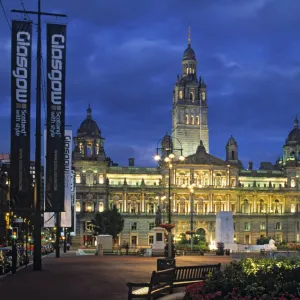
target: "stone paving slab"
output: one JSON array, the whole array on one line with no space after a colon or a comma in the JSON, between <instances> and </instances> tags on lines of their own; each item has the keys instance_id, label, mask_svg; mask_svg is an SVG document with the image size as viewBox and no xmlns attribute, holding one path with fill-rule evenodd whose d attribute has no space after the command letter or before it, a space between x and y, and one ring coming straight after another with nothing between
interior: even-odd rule
<instances>
[{"instance_id":1,"label":"stone paving slab","mask_svg":"<svg viewBox=\"0 0 300 300\"><path fill-rule=\"evenodd\" d=\"M75 251L71 251L66 254L62 254L60 258L56 258L52 255L43 259L43 271L32 271L32 266L28 267L14 275L7 276L0 284L0 293L1 299L19 300L19 299L42 300L67 300L71 299L116 300L123 300L127 299L127 282L148 282L152 271L156 269L157 258L148 257L120 256L76 256ZM230 258L215 258L199 256L200 257L178 257L176 260L177 265L193 265L213 263L228 263Z\"/></svg>"}]
</instances>

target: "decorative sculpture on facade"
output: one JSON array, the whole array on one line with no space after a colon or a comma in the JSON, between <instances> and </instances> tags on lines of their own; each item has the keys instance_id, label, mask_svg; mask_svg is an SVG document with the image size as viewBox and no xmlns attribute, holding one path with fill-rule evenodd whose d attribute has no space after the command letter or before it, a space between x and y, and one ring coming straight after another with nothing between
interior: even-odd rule
<instances>
[{"instance_id":1,"label":"decorative sculpture on facade","mask_svg":"<svg viewBox=\"0 0 300 300\"><path fill-rule=\"evenodd\" d=\"M162 223L161 209L159 205L158 204L157 212L156 210L155 225L158 226Z\"/></svg>"}]
</instances>

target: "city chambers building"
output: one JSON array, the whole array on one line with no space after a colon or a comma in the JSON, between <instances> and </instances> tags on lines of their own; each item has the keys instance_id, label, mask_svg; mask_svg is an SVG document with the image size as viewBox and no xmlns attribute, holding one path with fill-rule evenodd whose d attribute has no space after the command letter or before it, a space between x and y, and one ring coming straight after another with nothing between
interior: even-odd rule
<instances>
[{"instance_id":1,"label":"city chambers building","mask_svg":"<svg viewBox=\"0 0 300 300\"><path fill-rule=\"evenodd\" d=\"M262 236L273 236L277 241L300 242L299 202L300 146L300 133L297 117L283 147L282 157L274 164L263 162L258 170L253 170L251 161L245 169L240 161L237 141L231 136L224 148L224 159L213 156L209 151L209 132L207 114L207 102L209 97L206 93L206 85L202 78L197 78L197 62L195 53L189 41L181 62L182 70L174 86L172 104L172 126L171 135L166 134L161 140L158 151L163 161L169 161L169 163L160 163L155 167L136 167L133 158L129 158L128 166L119 166L106 156L103 134L92 116L92 108L88 107L85 120L81 123L74 141L73 165L76 173L76 212L77 218L76 235L73 239L73 244L82 245L94 245L94 240L91 221L95 213L111 208L115 205L124 218L124 228L116 241L119 246L125 241L132 247L150 247L153 241L153 233L152 229L155 225L155 214L159 205L162 211L162 223L168 223L168 205L170 193L171 222L176 225L173 231L176 241L180 234L189 231L191 227L191 212L193 216L193 230L205 232L207 243L215 240L216 213L220 211L233 211L234 239L237 244L256 244L256 240ZM182 161L178 159L181 153L186 158Z\"/></svg>"}]
</instances>

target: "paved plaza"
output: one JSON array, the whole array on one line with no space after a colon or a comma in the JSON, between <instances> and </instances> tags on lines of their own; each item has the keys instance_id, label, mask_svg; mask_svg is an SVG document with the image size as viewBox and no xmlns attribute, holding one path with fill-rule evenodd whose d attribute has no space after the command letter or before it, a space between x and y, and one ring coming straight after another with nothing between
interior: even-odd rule
<instances>
[{"instance_id":1,"label":"paved plaza","mask_svg":"<svg viewBox=\"0 0 300 300\"><path fill-rule=\"evenodd\" d=\"M127 282L140 282L149 281L152 271L156 269L157 258L148 257L126 256L96 256L92 255L84 256L76 256L75 251L71 251L66 254L62 253L60 258L56 259L53 255L43 258L43 271L32 271L32 265L26 268L17 272L17 274L6 276L0 283L1 298L15 300L24 298L32 300L67 300L71 299L116 300L123 300L127 299ZM216 263L227 264L231 259L231 257L201 256L185 256L176 258L176 264L180 266Z\"/></svg>"}]
</instances>

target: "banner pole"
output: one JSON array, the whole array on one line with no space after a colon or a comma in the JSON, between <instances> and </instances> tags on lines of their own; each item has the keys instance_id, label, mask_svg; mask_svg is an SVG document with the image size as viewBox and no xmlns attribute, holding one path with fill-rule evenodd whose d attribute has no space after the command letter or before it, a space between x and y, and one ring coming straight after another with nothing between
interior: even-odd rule
<instances>
[{"instance_id":1,"label":"banner pole","mask_svg":"<svg viewBox=\"0 0 300 300\"><path fill-rule=\"evenodd\" d=\"M38 0L38 17L37 30L38 34L37 43L37 68L36 91L36 136L35 134L36 141L35 164L35 168L36 192L34 212L34 249L33 266L33 270L41 270L42 266L41 257L41 77L42 73L41 68L41 57L42 59L41 50L41 4L40 0Z\"/></svg>"},{"instance_id":2,"label":"banner pole","mask_svg":"<svg viewBox=\"0 0 300 300\"><path fill-rule=\"evenodd\" d=\"M57 213L56 222L56 258L59 258L60 256L60 236L61 230L60 225L61 213L59 212Z\"/></svg>"}]
</instances>

